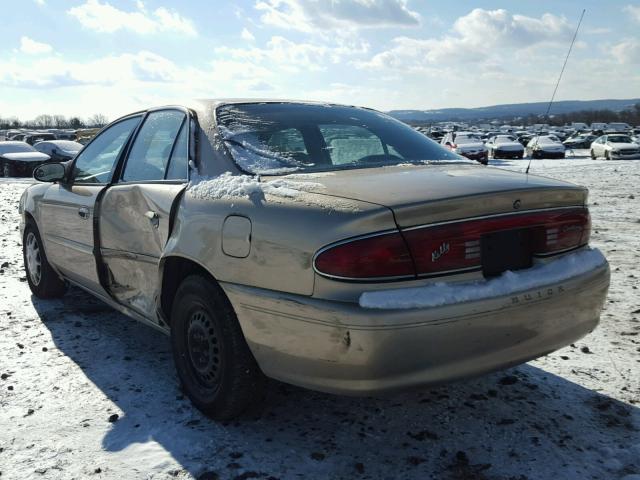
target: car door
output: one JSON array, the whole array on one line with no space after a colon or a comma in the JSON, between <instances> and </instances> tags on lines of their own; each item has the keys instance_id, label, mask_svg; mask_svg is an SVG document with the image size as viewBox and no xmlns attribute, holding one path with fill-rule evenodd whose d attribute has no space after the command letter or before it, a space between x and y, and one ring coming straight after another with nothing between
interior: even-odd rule
<instances>
[{"instance_id":1,"label":"car door","mask_svg":"<svg viewBox=\"0 0 640 480\"><path fill-rule=\"evenodd\" d=\"M38 222L44 241L48 259L66 278L101 295L106 293L100 283L98 275L94 246L95 209L97 200L110 182L116 165L141 117L141 115L126 118L110 126L103 131L76 157L66 182L51 185L39 202Z\"/></svg>"},{"instance_id":2,"label":"car door","mask_svg":"<svg viewBox=\"0 0 640 480\"><path fill-rule=\"evenodd\" d=\"M100 205L99 232L101 257L106 274L107 289L116 300L153 321L157 319L155 300L158 294L158 274L159 262L170 233L172 207L188 182L189 147L192 123L188 111L174 108L149 111L133 140L123 165L117 174L117 178L105 193Z\"/></svg>"}]
</instances>

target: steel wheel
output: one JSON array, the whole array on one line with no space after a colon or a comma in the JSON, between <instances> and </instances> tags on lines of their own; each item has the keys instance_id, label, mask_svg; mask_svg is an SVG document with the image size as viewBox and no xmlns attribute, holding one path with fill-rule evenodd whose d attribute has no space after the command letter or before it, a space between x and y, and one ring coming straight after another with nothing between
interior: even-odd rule
<instances>
[{"instance_id":1,"label":"steel wheel","mask_svg":"<svg viewBox=\"0 0 640 480\"><path fill-rule=\"evenodd\" d=\"M33 284L37 286L39 285L42 277L42 262L38 240L33 232L29 232L26 241L26 249L25 253L28 273Z\"/></svg>"},{"instance_id":2,"label":"steel wheel","mask_svg":"<svg viewBox=\"0 0 640 480\"><path fill-rule=\"evenodd\" d=\"M205 388L214 389L219 385L222 368L222 360L221 347L214 323L205 309L197 307L190 315L186 332L187 339L187 349L191 366L193 370L194 375L200 384Z\"/></svg>"}]
</instances>

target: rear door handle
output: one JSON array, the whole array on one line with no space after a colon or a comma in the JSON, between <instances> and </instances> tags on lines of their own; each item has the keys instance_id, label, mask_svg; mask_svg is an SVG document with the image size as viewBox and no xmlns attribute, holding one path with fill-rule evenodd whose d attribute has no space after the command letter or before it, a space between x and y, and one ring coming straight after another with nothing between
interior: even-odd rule
<instances>
[{"instance_id":1,"label":"rear door handle","mask_svg":"<svg viewBox=\"0 0 640 480\"><path fill-rule=\"evenodd\" d=\"M88 219L90 216L90 210L86 207L82 207L78 209L78 214L80 217L84 219Z\"/></svg>"}]
</instances>

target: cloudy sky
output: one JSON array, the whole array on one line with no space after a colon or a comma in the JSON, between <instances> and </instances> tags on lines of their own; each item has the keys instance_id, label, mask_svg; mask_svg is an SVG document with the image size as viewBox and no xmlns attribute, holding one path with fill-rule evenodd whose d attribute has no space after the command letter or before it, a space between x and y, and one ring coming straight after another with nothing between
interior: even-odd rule
<instances>
[{"instance_id":1,"label":"cloudy sky","mask_svg":"<svg viewBox=\"0 0 640 480\"><path fill-rule=\"evenodd\" d=\"M267 97L313 99L370 106L381 109L464 107L548 100L582 9L588 10L558 94L558 99L640 98L640 4L614 0L492 1L488 2L405 0L246 0L230 2L202 0L183 2L164 0L24 0L20 2L2 2L2 48L0 52L0 116L16 115L26 120L42 113L88 116L99 112L113 118L139 108L205 97Z\"/></svg>"}]
</instances>

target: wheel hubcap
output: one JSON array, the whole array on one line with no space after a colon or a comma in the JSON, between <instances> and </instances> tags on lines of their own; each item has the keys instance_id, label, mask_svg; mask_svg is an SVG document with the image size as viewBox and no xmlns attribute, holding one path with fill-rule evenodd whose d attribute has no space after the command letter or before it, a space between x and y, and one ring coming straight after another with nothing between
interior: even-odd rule
<instances>
[{"instance_id":1,"label":"wheel hubcap","mask_svg":"<svg viewBox=\"0 0 640 480\"><path fill-rule=\"evenodd\" d=\"M218 385L221 369L221 355L218 337L214 324L208 313L202 309L198 309L191 314L187 331L187 347L191 364L198 381L204 386L208 388L214 388Z\"/></svg>"},{"instance_id":2,"label":"wheel hubcap","mask_svg":"<svg viewBox=\"0 0 640 480\"><path fill-rule=\"evenodd\" d=\"M42 270L40 250L37 238L33 232L29 232L26 241L26 260L28 273L33 284L37 286L41 280Z\"/></svg>"}]
</instances>

